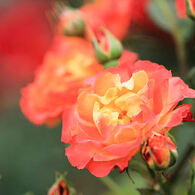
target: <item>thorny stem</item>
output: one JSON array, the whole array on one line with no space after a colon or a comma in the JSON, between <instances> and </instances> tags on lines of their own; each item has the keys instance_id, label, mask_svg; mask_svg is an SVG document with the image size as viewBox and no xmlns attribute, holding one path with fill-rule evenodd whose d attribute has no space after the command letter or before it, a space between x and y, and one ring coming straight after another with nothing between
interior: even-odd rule
<instances>
[{"instance_id":1,"label":"thorny stem","mask_svg":"<svg viewBox=\"0 0 195 195\"><path fill-rule=\"evenodd\" d=\"M117 195L121 195L121 191L122 191L118 185L118 184L114 182L111 178L107 176L108 177L103 177L99 178L113 193Z\"/></svg>"},{"instance_id":2,"label":"thorny stem","mask_svg":"<svg viewBox=\"0 0 195 195\"><path fill-rule=\"evenodd\" d=\"M181 73L182 76L186 76L186 75L188 71L186 55L186 51L184 39L183 39L181 31L178 25L174 15L173 15L172 11L169 6L167 2L167 0L155 0L162 12L165 18L169 24L169 25L171 32L172 35L175 42L177 58Z\"/></svg>"}]
</instances>

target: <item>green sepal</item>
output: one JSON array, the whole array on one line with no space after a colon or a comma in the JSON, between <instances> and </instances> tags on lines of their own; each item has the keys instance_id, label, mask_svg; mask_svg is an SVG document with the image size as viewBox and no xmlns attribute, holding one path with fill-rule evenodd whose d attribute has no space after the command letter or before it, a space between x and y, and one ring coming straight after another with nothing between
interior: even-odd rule
<instances>
[{"instance_id":1,"label":"green sepal","mask_svg":"<svg viewBox=\"0 0 195 195\"><path fill-rule=\"evenodd\" d=\"M98 62L102 63L106 63L112 60L117 60L121 56L123 49L121 42L116 38L107 30L103 28L102 30L105 34L106 35L109 42L109 47L108 52L104 52L100 46L95 36L93 37L92 41L95 52L95 56L98 61Z\"/></svg>"},{"instance_id":2,"label":"green sepal","mask_svg":"<svg viewBox=\"0 0 195 195\"><path fill-rule=\"evenodd\" d=\"M172 150L169 150L170 154L170 162L168 167L171 167L176 164L178 156L178 155L177 151L173 152Z\"/></svg>"},{"instance_id":3,"label":"green sepal","mask_svg":"<svg viewBox=\"0 0 195 195\"><path fill-rule=\"evenodd\" d=\"M108 61L108 62L104 64L104 69L106 69L112 67L116 67L118 64L118 60L111 60L113 61Z\"/></svg>"},{"instance_id":4,"label":"green sepal","mask_svg":"<svg viewBox=\"0 0 195 195\"><path fill-rule=\"evenodd\" d=\"M106 32L110 40L111 47L110 45L111 52L110 50L111 56L110 55L111 59L116 59L120 58L121 54L122 54L123 48L121 42L116 38L108 31L106 29Z\"/></svg>"},{"instance_id":5,"label":"green sepal","mask_svg":"<svg viewBox=\"0 0 195 195\"><path fill-rule=\"evenodd\" d=\"M144 139L143 142L141 146L140 154L149 172L149 173L153 179L156 178L156 174L153 168L149 166L149 165L145 159L144 158L142 154L142 148L144 147L145 141Z\"/></svg>"},{"instance_id":6,"label":"green sepal","mask_svg":"<svg viewBox=\"0 0 195 195\"><path fill-rule=\"evenodd\" d=\"M173 138L173 134L172 136L167 130L166 132L168 136L173 142L176 146L176 141L174 137Z\"/></svg>"},{"instance_id":7,"label":"green sepal","mask_svg":"<svg viewBox=\"0 0 195 195\"><path fill-rule=\"evenodd\" d=\"M105 63L110 60L109 59L108 55L105 54L107 53L104 53L100 47L100 46L96 39L93 39L92 41L95 52L95 56L98 61L98 62L103 63Z\"/></svg>"},{"instance_id":8,"label":"green sepal","mask_svg":"<svg viewBox=\"0 0 195 195\"><path fill-rule=\"evenodd\" d=\"M71 195L76 195L76 191L75 190L67 180L66 177L67 173L66 172L64 173L63 174L57 171L56 170L55 179L55 183L53 184L51 188L56 185L59 185L57 184L61 181L64 181L65 182L70 194Z\"/></svg>"},{"instance_id":9,"label":"green sepal","mask_svg":"<svg viewBox=\"0 0 195 195\"><path fill-rule=\"evenodd\" d=\"M81 18L77 18L79 19L74 20L69 23L69 25L65 26L64 29L64 35L69 36L82 36L80 37L84 36L85 32L85 21Z\"/></svg>"}]
</instances>

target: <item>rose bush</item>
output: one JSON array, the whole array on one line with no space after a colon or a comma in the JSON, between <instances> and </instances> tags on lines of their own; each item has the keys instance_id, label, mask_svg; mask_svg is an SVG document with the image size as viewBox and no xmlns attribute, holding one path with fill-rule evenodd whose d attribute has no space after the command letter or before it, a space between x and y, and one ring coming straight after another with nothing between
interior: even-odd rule
<instances>
[{"instance_id":1,"label":"rose bush","mask_svg":"<svg viewBox=\"0 0 195 195\"><path fill-rule=\"evenodd\" d=\"M114 68L109 68L96 76L90 78L85 81L86 87L82 89L77 99L77 103L65 109L63 116L62 142L71 144L66 150L66 154L71 164L79 169L87 168L94 175L100 177L106 176L116 165L122 171L127 167L130 159L139 151L144 139L145 140L153 134L153 132L162 133L169 130L173 127L180 124L187 115L190 110L190 104L180 106L176 108L177 104L186 97L195 98L195 91L191 89L178 77L173 77L171 73L163 66L147 61L137 61L135 64L135 58L127 55L125 59L129 59L128 61L122 60L118 66Z\"/></svg>"}]
</instances>

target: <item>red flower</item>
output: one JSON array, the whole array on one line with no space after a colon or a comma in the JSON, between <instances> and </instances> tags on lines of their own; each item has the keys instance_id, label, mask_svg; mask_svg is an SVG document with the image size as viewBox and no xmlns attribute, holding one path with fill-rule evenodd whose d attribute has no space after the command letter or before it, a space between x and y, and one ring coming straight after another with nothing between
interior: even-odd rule
<instances>
[{"instance_id":1,"label":"red flower","mask_svg":"<svg viewBox=\"0 0 195 195\"><path fill-rule=\"evenodd\" d=\"M121 64L116 67L108 69L102 73L85 81L86 87L80 92L76 104L64 110L63 119L62 142L71 144L66 150L66 154L71 164L81 169L86 168L93 174L100 177L106 176L114 167L118 166L121 172L127 167L130 159L139 151L142 144L143 138L146 139L151 136L153 132L164 133L164 128L168 131L173 127L181 123L186 116L190 108L190 105L183 105L175 109L176 105L183 99L187 97L195 98L195 91L191 89L178 77L172 77L171 72L167 70L163 66L147 61L137 61L134 65L135 59L134 54L131 55L128 61L121 60Z\"/></svg>"},{"instance_id":2,"label":"red flower","mask_svg":"<svg viewBox=\"0 0 195 195\"><path fill-rule=\"evenodd\" d=\"M108 29L111 33L119 39L122 39L127 34L130 24L132 15L132 11L133 7L131 6L132 2L132 0L119 0L121 1L115 0L98 0L93 3L85 5L80 9L83 16L85 20L87 25L94 30L96 30L100 28L100 27L104 27Z\"/></svg>"},{"instance_id":3,"label":"red flower","mask_svg":"<svg viewBox=\"0 0 195 195\"><path fill-rule=\"evenodd\" d=\"M180 18L184 18L187 17L186 8L185 0L176 0L175 2L177 10L177 13Z\"/></svg>"},{"instance_id":4,"label":"red flower","mask_svg":"<svg viewBox=\"0 0 195 195\"><path fill-rule=\"evenodd\" d=\"M80 38L62 37L56 37L50 50L46 54L43 60L42 64L36 73L34 81L22 90L22 97L20 102L21 108L25 116L32 122L38 125L45 123L51 125L55 124L59 120L64 109L67 105L75 103L77 96L79 88L83 85L83 80L87 77L94 75L102 70L103 70L103 66L99 65L96 61L93 54L93 50L90 44L86 41Z\"/></svg>"},{"instance_id":5,"label":"red flower","mask_svg":"<svg viewBox=\"0 0 195 195\"><path fill-rule=\"evenodd\" d=\"M2 87L8 88L15 87L24 83L31 80L32 78L35 67L39 64L52 39L52 33L45 12L49 10L48 1L40 1L36 2L31 0L27 0L25 1L17 1L13 3L7 5L4 9L0 8L0 53L1 71L0 75Z\"/></svg>"}]
</instances>

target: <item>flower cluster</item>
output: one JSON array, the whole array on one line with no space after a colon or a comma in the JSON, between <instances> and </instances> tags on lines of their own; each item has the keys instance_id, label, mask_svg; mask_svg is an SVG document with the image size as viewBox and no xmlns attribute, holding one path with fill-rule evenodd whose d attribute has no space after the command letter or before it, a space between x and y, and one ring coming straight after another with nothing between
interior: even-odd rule
<instances>
[{"instance_id":1,"label":"flower cluster","mask_svg":"<svg viewBox=\"0 0 195 195\"><path fill-rule=\"evenodd\" d=\"M57 27L57 33L50 48L45 55L43 61L35 75L34 81L22 90L22 97L20 103L22 111L31 122L37 125L45 124L52 126L62 119L62 132L61 141L69 144L65 152L71 164L79 169L87 168L92 174L98 177L102 177L108 175L113 168L118 167L121 172L128 167L128 163L134 155L141 151L144 158L150 167L160 169L164 169L174 164L177 154L175 143L169 138L168 133L172 128L189 119L193 121L192 114L190 110L191 105L187 104L176 106L185 98L195 98L195 90L191 89L178 77L174 77L164 66L148 61L139 60L137 54L123 49L121 43L116 38L122 39L127 32L132 17L131 6L133 1L129 0L124 0L120 1L116 0L99 0L94 3L83 6L80 10L74 11L63 12ZM65 194L69 194L64 182L56 184L49 194L54 194L58 188L63 189Z\"/></svg>"}]
</instances>

